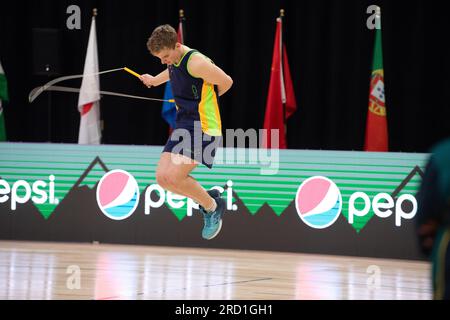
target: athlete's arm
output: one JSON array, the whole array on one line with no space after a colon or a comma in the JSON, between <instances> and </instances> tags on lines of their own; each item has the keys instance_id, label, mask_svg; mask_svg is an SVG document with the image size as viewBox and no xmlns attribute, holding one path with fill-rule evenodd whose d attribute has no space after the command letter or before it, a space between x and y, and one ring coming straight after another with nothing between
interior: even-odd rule
<instances>
[{"instance_id":1,"label":"athlete's arm","mask_svg":"<svg viewBox=\"0 0 450 320\"><path fill-rule=\"evenodd\" d=\"M191 57L188 64L188 69L192 76L202 78L205 82L213 84L218 86L218 92L220 96L227 92L231 88L233 81L231 77L227 75L224 71L200 55L196 54Z\"/></svg>"},{"instance_id":2,"label":"athlete's arm","mask_svg":"<svg viewBox=\"0 0 450 320\"><path fill-rule=\"evenodd\" d=\"M158 86L168 81L169 79L169 74L168 69L167 69L162 72L156 76L152 76L148 74L144 74L140 76L140 80L149 88L153 86Z\"/></svg>"}]
</instances>

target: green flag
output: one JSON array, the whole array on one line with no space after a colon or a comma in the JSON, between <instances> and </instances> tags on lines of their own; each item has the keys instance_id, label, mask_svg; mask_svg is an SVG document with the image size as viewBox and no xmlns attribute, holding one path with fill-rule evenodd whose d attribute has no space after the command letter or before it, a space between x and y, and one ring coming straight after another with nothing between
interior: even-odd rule
<instances>
[{"instance_id":1,"label":"green flag","mask_svg":"<svg viewBox=\"0 0 450 320\"><path fill-rule=\"evenodd\" d=\"M0 61L0 141L6 141L6 131L4 122L4 118L2 104L3 101L8 101L8 98L7 81Z\"/></svg>"}]
</instances>

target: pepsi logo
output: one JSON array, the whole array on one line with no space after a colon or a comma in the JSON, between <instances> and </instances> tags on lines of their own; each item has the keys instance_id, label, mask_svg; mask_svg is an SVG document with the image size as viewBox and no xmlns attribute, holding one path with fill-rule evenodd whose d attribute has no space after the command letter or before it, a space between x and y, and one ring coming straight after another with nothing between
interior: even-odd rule
<instances>
[{"instance_id":1,"label":"pepsi logo","mask_svg":"<svg viewBox=\"0 0 450 320\"><path fill-rule=\"evenodd\" d=\"M336 221L342 209L342 197L339 189L334 182L327 178L322 176L315 176L305 180L298 188L295 201L297 212L302 221L309 226L316 229L323 229L328 227Z\"/></svg>"},{"instance_id":2,"label":"pepsi logo","mask_svg":"<svg viewBox=\"0 0 450 320\"><path fill-rule=\"evenodd\" d=\"M116 220L123 220L131 216L138 206L139 198L139 188L137 182L133 176L124 170L112 170L104 175L98 184L96 193L98 206L105 215L111 219Z\"/></svg>"}]
</instances>

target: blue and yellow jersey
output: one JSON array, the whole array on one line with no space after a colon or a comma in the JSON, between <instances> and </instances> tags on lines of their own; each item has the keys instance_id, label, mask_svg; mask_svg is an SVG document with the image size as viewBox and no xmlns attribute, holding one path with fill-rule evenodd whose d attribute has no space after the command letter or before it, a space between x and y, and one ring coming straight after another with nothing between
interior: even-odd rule
<instances>
[{"instance_id":1,"label":"blue and yellow jersey","mask_svg":"<svg viewBox=\"0 0 450 320\"><path fill-rule=\"evenodd\" d=\"M194 129L194 121L200 121L203 133L212 136L221 136L222 132L218 96L218 90L217 86L206 82L203 79L192 76L188 69L188 63L191 57L195 54L201 54L195 50L191 50L185 53L178 64L170 65L168 67L171 84L177 109L176 124L176 128Z\"/></svg>"}]
</instances>

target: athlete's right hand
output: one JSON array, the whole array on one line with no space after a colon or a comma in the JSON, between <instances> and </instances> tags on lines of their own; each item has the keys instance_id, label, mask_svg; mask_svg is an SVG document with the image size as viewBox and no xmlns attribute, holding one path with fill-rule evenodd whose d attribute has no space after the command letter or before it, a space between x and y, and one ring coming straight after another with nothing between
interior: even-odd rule
<instances>
[{"instance_id":1,"label":"athlete's right hand","mask_svg":"<svg viewBox=\"0 0 450 320\"><path fill-rule=\"evenodd\" d=\"M149 88L153 86L155 86L155 77L152 76L148 74L144 74L140 76L140 80L144 83L143 84Z\"/></svg>"}]
</instances>

